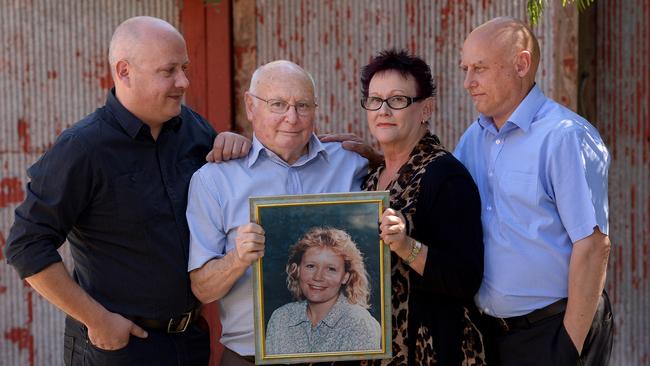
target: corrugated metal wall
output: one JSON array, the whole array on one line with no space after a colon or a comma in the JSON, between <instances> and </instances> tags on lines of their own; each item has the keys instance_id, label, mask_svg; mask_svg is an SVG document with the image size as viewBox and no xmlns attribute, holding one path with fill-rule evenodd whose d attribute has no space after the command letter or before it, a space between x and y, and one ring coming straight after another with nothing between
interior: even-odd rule
<instances>
[{"instance_id":1,"label":"corrugated metal wall","mask_svg":"<svg viewBox=\"0 0 650 366\"><path fill-rule=\"evenodd\" d=\"M597 1L596 96L596 123L604 137L613 157L610 173L610 233L614 247L610 258L608 286L614 305L616 330L615 347L612 357L612 365L650 365L650 359L650 63L650 3L644 0Z\"/></svg>"},{"instance_id":2,"label":"corrugated metal wall","mask_svg":"<svg viewBox=\"0 0 650 366\"><path fill-rule=\"evenodd\" d=\"M113 29L123 20L134 15L154 15L178 25L179 13L177 2L169 0L127 1L94 1L0 0L0 115L0 247L4 245L11 224L15 206L24 199L25 171L52 143L61 131L102 104L111 85L107 59L107 48ZM0 365L62 365L62 333L63 315L20 281L14 270L7 266L0 251L0 357Z\"/></svg>"},{"instance_id":3,"label":"corrugated metal wall","mask_svg":"<svg viewBox=\"0 0 650 366\"><path fill-rule=\"evenodd\" d=\"M343 131L351 132L369 139L365 114L359 105L360 88L359 79L360 69L380 50L393 47L405 48L425 58L432 67L438 86L436 110L433 120L433 129L448 147L452 148L475 115L471 102L462 88L462 74L458 67L463 39L472 28L493 17L504 14L525 19L526 1L478 1L372 0L346 1L256 0L256 50L257 65L281 58L286 58L298 63L312 73L316 81L319 104L319 132ZM575 65L577 23L573 8L563 9L559 6L549 5L541 24L536 29L545 56L542 60L539 82L544 91L574 106L575 85L575 72L563 73L553 48L573 42L574 50L562 54L561 58L572 58ZM246 126L245 115L238 113L237 124ZM556 40L558 34L564 35L562 42ZM246 1L235 1L236 8ZM248 79L238 82L247 86ZM562 17L554 16L559 12L563 12Z\"/></svg>"}]
</instances>

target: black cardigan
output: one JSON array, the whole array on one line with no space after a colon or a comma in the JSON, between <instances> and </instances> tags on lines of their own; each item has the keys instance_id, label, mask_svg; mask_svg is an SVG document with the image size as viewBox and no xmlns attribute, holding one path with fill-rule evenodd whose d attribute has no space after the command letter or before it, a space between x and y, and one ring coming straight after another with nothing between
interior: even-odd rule
<instances>
[{"instance_id":1,"label":"black cardigan","mask_svg":"<svg viewBox=\"0 0 650 366\"><path fill-rule=\"evenodd\" d=\"M426 325L431 330L439 365L460 365L462 359L461 344L463 336L462 322L465 308L474 316L477 312L472 298L478 290L482 279L484 250L480 216L481 208L478 190L471 176L462 164L452 155L448 153L430 162L420 183L420 189L417 196L416 211L412 218L414 226L410 236L428 246L428 251L423 276L410 270L409 317L409 364L413 364L415 345L415 336L420 324Z\"/></svg>"}]
</instances>

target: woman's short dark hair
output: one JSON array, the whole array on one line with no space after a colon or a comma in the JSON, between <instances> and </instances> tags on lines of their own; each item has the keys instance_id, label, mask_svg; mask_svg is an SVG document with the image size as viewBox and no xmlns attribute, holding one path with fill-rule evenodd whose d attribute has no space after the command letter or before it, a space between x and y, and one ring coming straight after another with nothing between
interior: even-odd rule
<instances>
[{"instance_id":1,"label":"woman's short dark hair","mask_svg":"<svg viewBox=\"0 0 650 366\"><path fill-rule=\"evenodd\" d=\"M390 70L394 70L398 72L405 78L411 75L415 80L417 87L417 95L414 97L422 97L426 98L436 95L436 86L432 76L430 67L424 60L419 57L410 54L405 50L390 49L382 51L370 61L371 62L362 68L361 73L362 96L367 98L368 94L369 83L375 74Z\"/></svg>"}]
</instances>

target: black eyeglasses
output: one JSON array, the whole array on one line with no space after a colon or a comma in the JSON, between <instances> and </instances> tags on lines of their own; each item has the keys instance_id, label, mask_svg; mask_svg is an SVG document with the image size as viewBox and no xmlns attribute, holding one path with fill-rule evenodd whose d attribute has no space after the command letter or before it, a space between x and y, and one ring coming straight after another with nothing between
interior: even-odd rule
<instances>
[{"instance_id":1,"label":"black eyeglasses","mask_svg":"<svg viewBox=\"0 0 650 366\"><path fill-rule=\"evenodd\" d=\"M373 111L379 110L382 106L384 102L393 110L399 110L404 109L416 102L427 98L423 97L411 97L400 95L396 95L385 99L377 97L365 97L361 99L361 105L364 109L368 110Z\"/></svg>"},{"instance_id":2,"label":"black eyeglasses","mask_svg":"<svg viewBox=\"0 0 650 366\"><path fill-rule=\"evenodd\" d=\"M257 96L249 92L248 94L262 101L266 102L271 112L277 114L282 114L286 113L289 109L289 107L295 107L296 113L302 116L307 116L313 113L318 104L303 101L297 102L293 105L283 100L275 99L271 99L267 100Z\"/></svg>"}]
</instances>

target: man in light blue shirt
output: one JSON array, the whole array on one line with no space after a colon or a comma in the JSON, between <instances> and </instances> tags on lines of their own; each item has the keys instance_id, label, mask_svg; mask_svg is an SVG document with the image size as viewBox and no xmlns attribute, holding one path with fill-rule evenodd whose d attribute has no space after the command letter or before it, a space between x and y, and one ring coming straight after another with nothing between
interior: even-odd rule
<instances>
[{"instance_id":1,"label":"man in light blue shirt","mask_svg":"<svg viewBox=\"0 0 650 366\"><path fill-rule=\"evenodd\" d=\"M466 74L464 84L480 116L463 135L454 153L475 179L481 195L485 250L484 280L476 297L476 304L486 316L485 338L496 342L488 352L488 362L501 365L576 365L580 361L586 365L603 365L607 363L612 345L611 311L609 302L603 290L610 247L608 231L607 175L610 159L606 147L595 128L578 115L546 97L534 82L540 56L539 46L532 32L520 21L510 18L496 18L476 28L467 38L463 46L461 66Z\"/></svg>"},{"instance_id":2,"label":"man in light blue shirt","mask_svg":"<svg viewBox=\"0 0 650 366\"><path fill-rule=\"evenodd\" d=\"M314 134L314 120L316 105L313 80L307 72L297 65L288 61L276 61L259 67L253 75L249 91L245 94L246 111L254 132L252 147L247 157L219 164L207 164L193 175L190 185L187 213L191 236L190 241L189 270L194 295L204 303L220 300L220 312L222 327L221 343L226 347L221 365L250 363L254 354L253 295L250 265L264 254L264 231L259 225L249 222L249 196L358 191L367 171L367 160L342 148L340 143L321 143Z\"/></svg>"}]
</instances>

